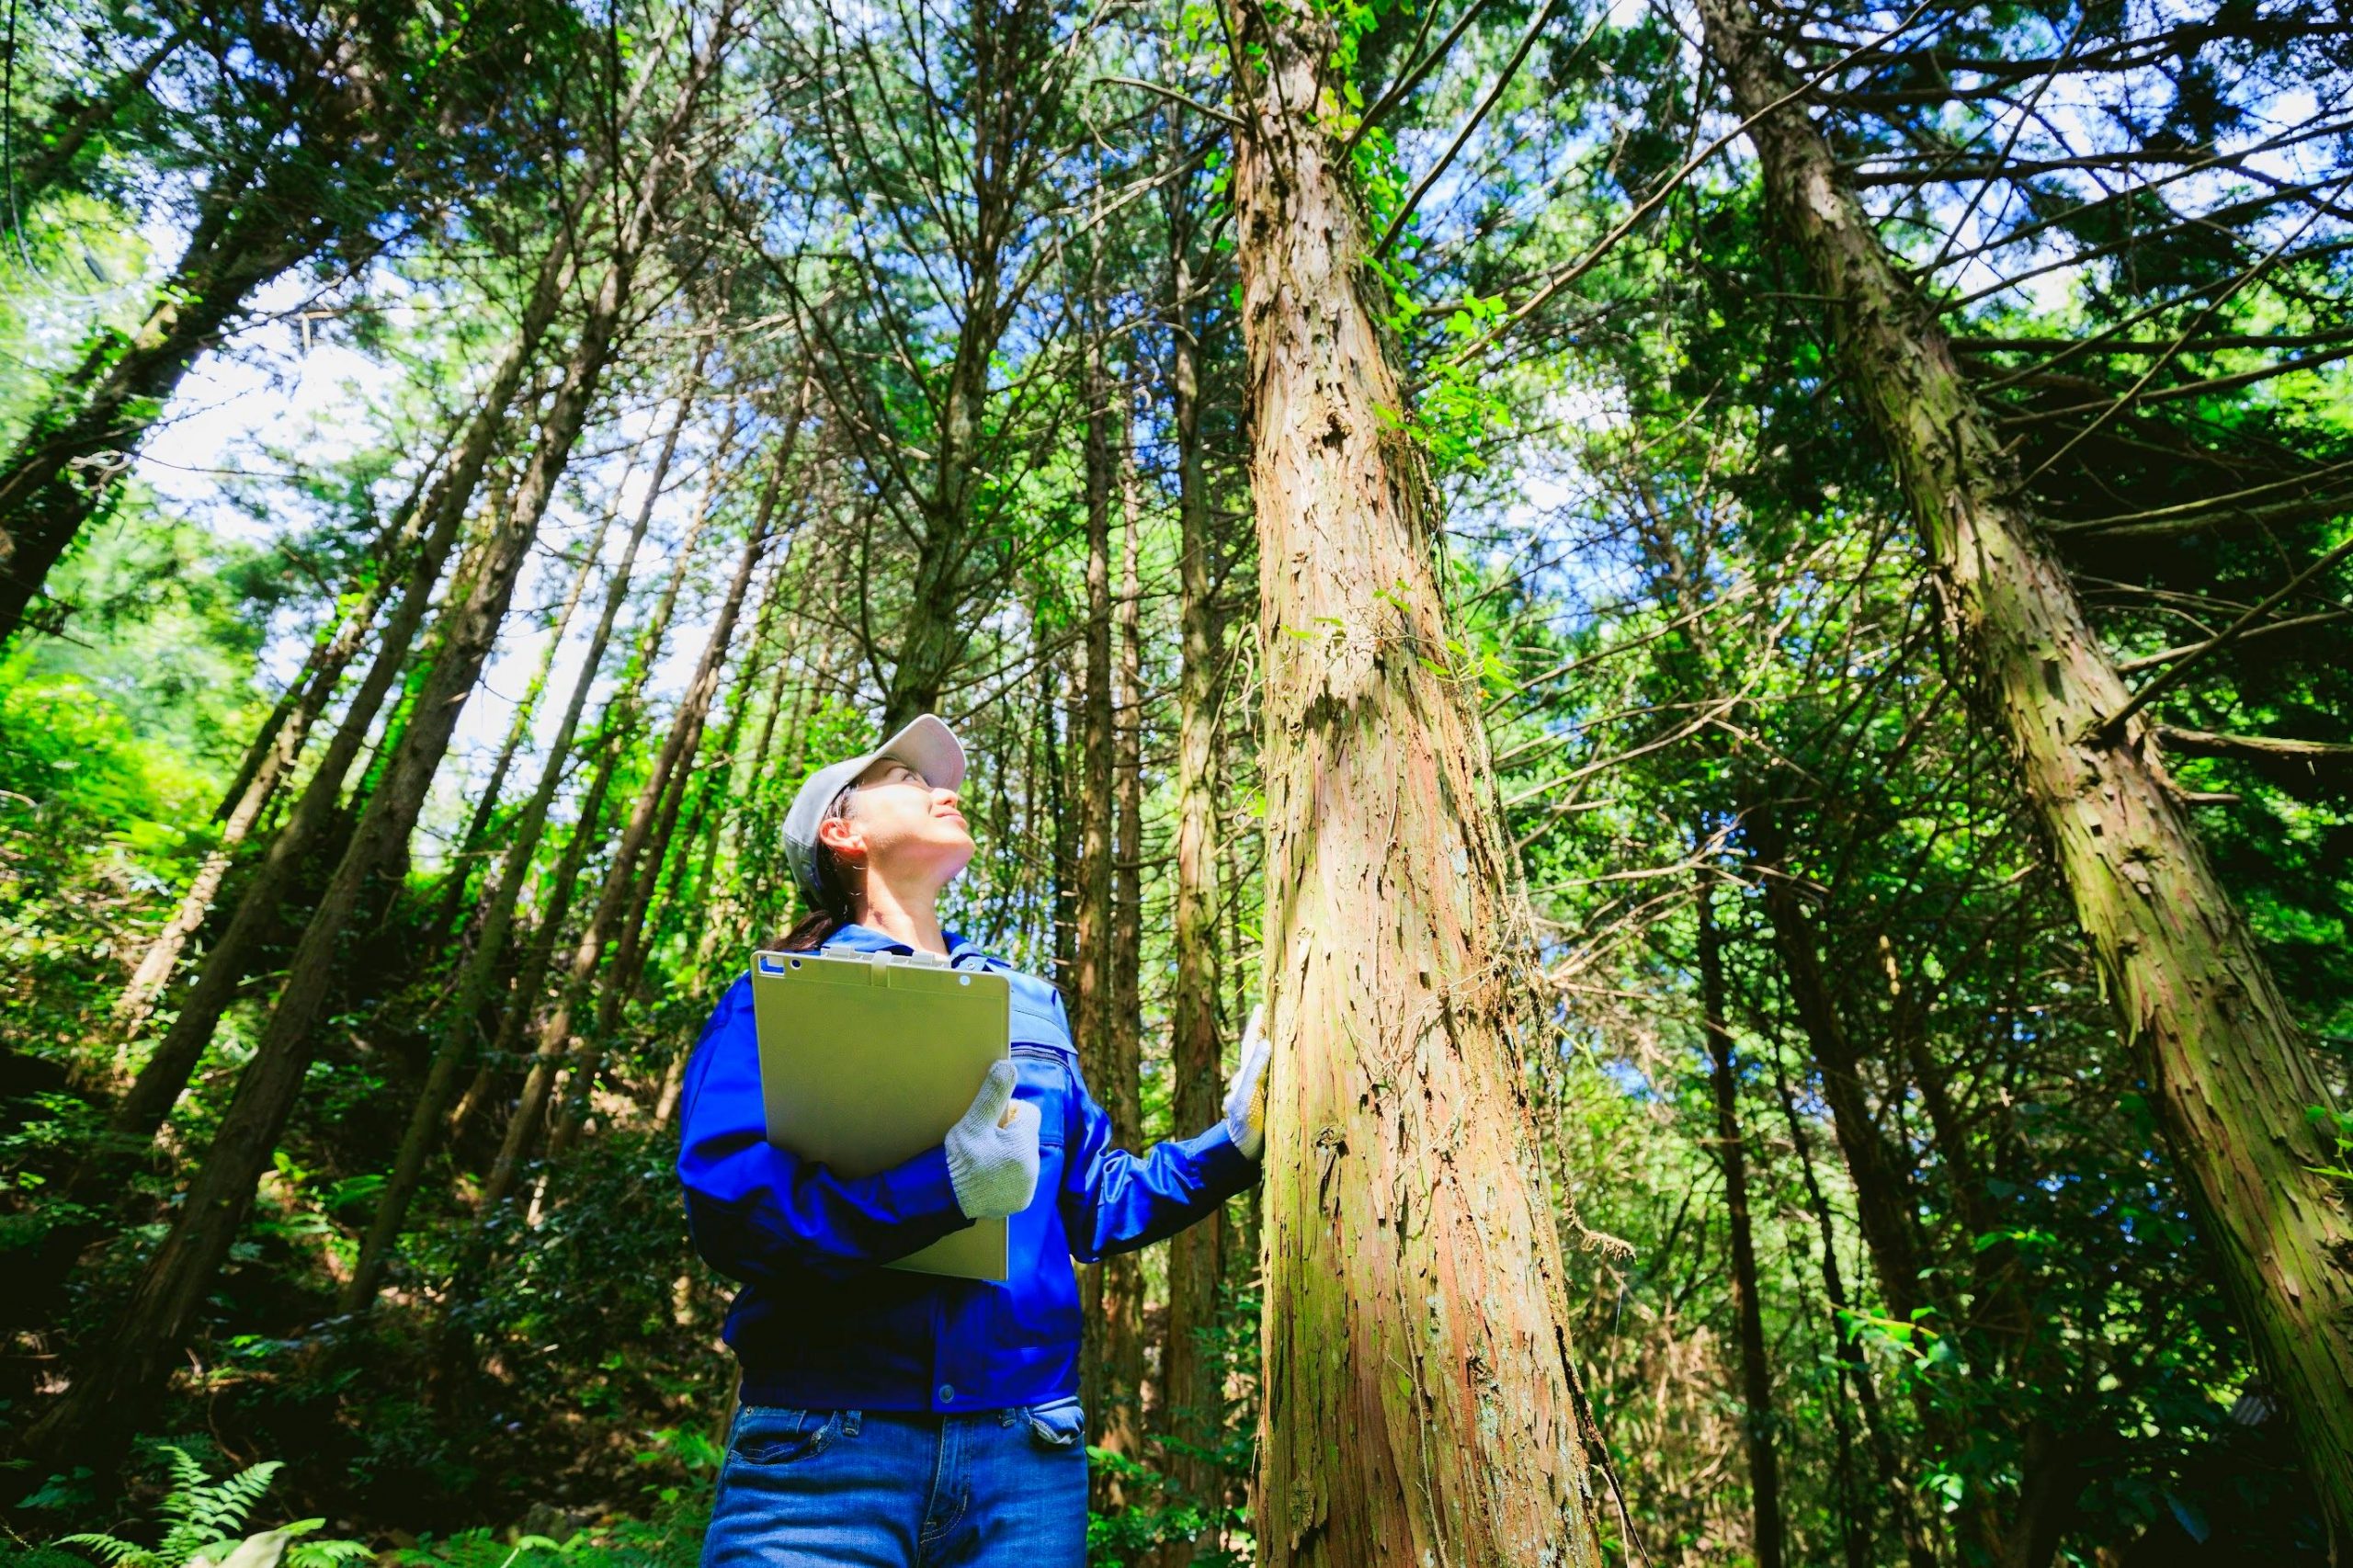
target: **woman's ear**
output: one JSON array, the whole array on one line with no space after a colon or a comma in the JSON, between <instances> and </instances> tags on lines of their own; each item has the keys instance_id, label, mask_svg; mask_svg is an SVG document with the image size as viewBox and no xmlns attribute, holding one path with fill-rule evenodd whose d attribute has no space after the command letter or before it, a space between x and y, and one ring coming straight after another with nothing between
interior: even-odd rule
<instances>
[{"instance_id":1,"label":"woman's ear","mask_svg":"<svg viewBox=\"0 0 2353 1568\"><path fill-rule=\"evenodd\" d=\"M820 822L817 830L818 842L847 859L853 852L862 855L865 846L862 830L851 820L842 817L827 817Z\"/></svg>"}]
</instances>

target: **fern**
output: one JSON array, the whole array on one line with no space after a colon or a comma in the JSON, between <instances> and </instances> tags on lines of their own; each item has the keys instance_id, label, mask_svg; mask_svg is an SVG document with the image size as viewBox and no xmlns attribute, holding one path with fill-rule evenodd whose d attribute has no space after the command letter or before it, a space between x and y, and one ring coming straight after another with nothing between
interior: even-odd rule
<instances>
[{"instance_id":1,"label":"fern","mask_svg":"<svg viewBox=\"0 0 2353 1568\"><path fill-rule=\"evenodd\" d=\"M55 1544L85 1548L108 1568L148 1568L161 1561L157 1554L137 1545L102 1533L78 1533L61 1538Z\"/></svg>"},{"instance_id":2,"label":"fern","mask_svg":"<svg viewBox=\"0 0 2353 1568\"><path fill-rule=\"evenodd\" d=\"M286 1568L338 1568L372 1560L374 1553L362 1542L350 1540L326 1540L313 1541L302 1541L290 1546L286 1558Z\"/></svg>"},{"instance_id":3,"label":"fern","mask_svg":"<svg viewBox=\"0 0 2353 1568\"><path fill-rule=\"evenodd\" d=\"M282 1467L281 1461L264 1460L215 1482L200 1462L180 1448L163 1444L162 1452L167 1455L172 1485L159 1510L165 1528L159 1545L151 1550L107 1534L86 1533L63 1537L57 1544L86 1550L105 1568L186 1568L223 1560L244 1541L250 1518ZM316 1540L289 1545L283 1568L347 1568L374 1555L363 1542L346 1540ZM290 1538L308 1535L324 1526L324 1518L311 1518L280 1527Z\"/></svg>"}]
</instances>

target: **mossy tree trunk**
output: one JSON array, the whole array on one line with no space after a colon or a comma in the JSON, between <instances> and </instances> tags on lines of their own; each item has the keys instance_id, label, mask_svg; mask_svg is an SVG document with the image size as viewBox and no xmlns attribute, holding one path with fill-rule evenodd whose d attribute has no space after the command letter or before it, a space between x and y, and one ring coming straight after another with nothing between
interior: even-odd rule
<instances>
[{"instance_id":1,"label":"mossy tree trunk","mask_svg":"<svg viewBox=\"0 0 2353 1568\"><path fill-rule=\"evenodd\" d=\"M1406 405L1379 316L1383 296L1366 268L1366 226L1336 133L1321 118L1337 99L1329 19L1314 8L1252 9L1239 17L1245 46L1264 52L1243 89L1233 180L1259 558L1267 847L1264 972L1272 1058L1264 1191L1263 1407L1256 1514L1259 1560L1267 1564L1599 1564L1598 1506L1580 1426L1559 1241L1526 1096L1520 1051L1543 1026L1527 1007L1526 912L1472 684L1452 670L1439 573L1440 525L1421 455L1399 423Z\"/></svg>"},{"instance_id":2,"label":"mossy tree trunk","mask_svg":"<svg viewBox=\"0 0 2353 1568\"><path fill-rule=\"evenodd\" d=\"M1771 202L1825 298L1847 380L1888 449L1917 522L1947 615L1973 667L1978 699L2011 755L2159 1115L2200 1228L2289 1415L2337 1542L2353 1536L2353 1228L2334 1146L2307 1116L2330 1097L2268 969L2200 843L2146 721L2110 724L2130 696L2037 521L1991 419L1961 374L1943 328L1887 254L1822 137L1792 97L1797 84L1745 0L1700 0L1707 43L1751 129Z\"/></svg>"}]
</instances>

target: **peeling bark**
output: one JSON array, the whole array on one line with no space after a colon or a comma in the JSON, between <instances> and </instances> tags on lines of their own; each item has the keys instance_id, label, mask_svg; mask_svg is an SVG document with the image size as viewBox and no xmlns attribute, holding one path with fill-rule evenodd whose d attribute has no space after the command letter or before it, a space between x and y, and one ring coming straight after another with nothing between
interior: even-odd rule
<instances>
[{"instance_id":1,"label":"peeling bark","mask_svg":"<svg viewBox=\"0 0 2353 1568\"><path fill-rule=\"evenodd\" d=\"M1502 822L1474 688L1451 669L1438 566L1441 535L1423 459L1398 422L1406 403L1379 319L1383 296L1366 270L1368 239L1336 133L1320 120L1338 89L1324 74L1335 40L1322 12L1249 8L1240 21L1262 64L1241 86L1233 183L1259 549L1267 852L1264 976L1273 1053L1266 1149L1262 1419L1255 1518L1262 1563L1598 1565L1597 1502L1578 1423L1562 1259L1518 1053L1540 1027L1525 1007L1529 955L1523 897Z\"/></svg>"}]
</instances>

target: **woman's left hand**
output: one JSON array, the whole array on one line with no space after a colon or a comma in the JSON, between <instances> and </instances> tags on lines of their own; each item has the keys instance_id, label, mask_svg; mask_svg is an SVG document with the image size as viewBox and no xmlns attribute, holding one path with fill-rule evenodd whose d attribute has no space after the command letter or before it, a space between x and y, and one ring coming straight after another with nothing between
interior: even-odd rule
<instances>
[{"instance_id":1,"label":"woman's left hand","mask_svg":"<svg viewBox=\"0 0 2353 1568\"><path fill-rule=\"evenodd\" d=\"M1266 1107L1265 1072L1271 1053L1271 1045L1263 1029L1263 1006L1254 1006L1242 1041L1241 1057L1224 1101L1224 1122L1233 1142L1249 1159L1257 1160L1262 1156Z\"/></svg>"}]
</instances>

